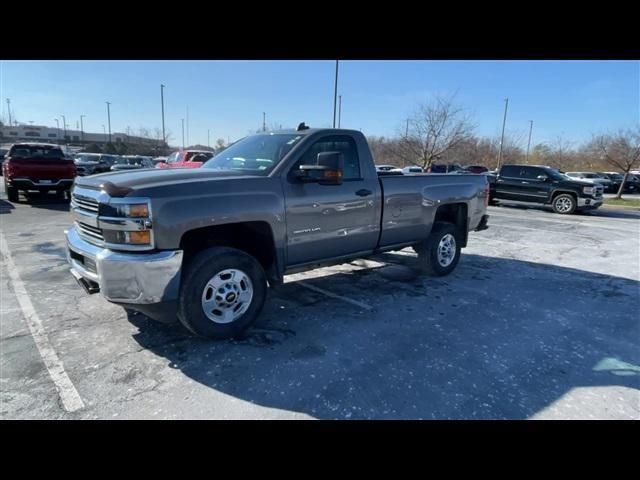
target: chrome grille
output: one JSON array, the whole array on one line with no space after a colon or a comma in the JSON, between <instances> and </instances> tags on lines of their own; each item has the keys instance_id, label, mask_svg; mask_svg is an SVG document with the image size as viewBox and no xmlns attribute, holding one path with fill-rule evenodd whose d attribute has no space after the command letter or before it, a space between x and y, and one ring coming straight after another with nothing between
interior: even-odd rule
<instances>
[{"instance_id":1,"label":"chrome grille","mask_svg":"<svg viewBox=\"0 0 640 480\"><path fill-rule=\"evenodd\" d=\"M104 243L104 238L101 229L86 224L81 222L75 222L79 233L88 237L92 239L97 240Z\"/></svg>"},{"instance_id":2,"label":"chrome grille","mask_svg":"<svg viewBox=\"0 0 640 480\"><path fill-rule=\"evenodd\" d=\"M72 201L75 207L79 208L79 209L94 213L98 213L98 205L99 207L98 201L92 198L78 195L72 192Z\"/></svg>"}]
</instances>

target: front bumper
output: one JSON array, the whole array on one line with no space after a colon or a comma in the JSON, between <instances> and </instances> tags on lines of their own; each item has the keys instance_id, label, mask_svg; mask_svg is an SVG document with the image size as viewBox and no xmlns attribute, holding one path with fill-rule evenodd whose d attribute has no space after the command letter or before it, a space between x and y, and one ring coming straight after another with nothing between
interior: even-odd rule
<instances>
[{"instance_id":1,"label":"front bumper","mask_svg":"<svg viewBox=\"0 0 640 480\"><path fill-rule=\"evenodd\" d=\"M597 208L601 206L603 202L603 197L591 198L587 198L583 197L577 199L577 208L584 209L593 209Z\"/></svg>"},{"instance_id":2,"label":"front bumper","mask_svg":"<svg viewBox=\"0 0 640 480\"><path fill-rule=\"evenodd\" d=\"M58 189L56 190L70 189L73 184L74 179L65 179L53 180L48 183L44 183L41 181L34 181L28 178L13 178L7 182L11 186L21 190L45 190Z\"/></svg>"},{"instance_id":3,"label":"front bumper","mask_svg":"<svg viewBox=\"0 0 640 480\"><path fill-rule=\"evenodd\" d=\"M183 251L178 250L149 253L123 253L96 246L80 238L74 226L66 231L67 247L67 259L70 265L72 274L89 293L99 292L109 301L120 304L147 305L175 301L178 297Z\"/></svg>"}]
</instances>

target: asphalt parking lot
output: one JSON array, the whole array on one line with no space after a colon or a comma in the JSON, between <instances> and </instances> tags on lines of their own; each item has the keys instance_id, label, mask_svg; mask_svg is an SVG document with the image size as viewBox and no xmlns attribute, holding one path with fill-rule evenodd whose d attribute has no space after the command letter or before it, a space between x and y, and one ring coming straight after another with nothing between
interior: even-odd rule
<instances>
[{"instance_id":1,"label":"asphalt parking lot","mask_svg":"<svg viewBox=\"0 0 640 480\"><path fill-rule=\"evenodd\" d=\"M67 203L53 197L34 196L30 203L9 204L2 190L0 204L2 247L0 361L1 419L307 419L640 419L640 212L605 209L566 218L542 209L503 206L490 208L490 229L472 234L456 271L451 276L435 279L414 274L415 254L407 250L287 277L286 284L270 293L260 325L240 340L213 342L193 337L178 326L163 325L110 304L98 295L88 296L77 286L67 269L63 231L71 223Z\"/></svg>"}]
</instances>

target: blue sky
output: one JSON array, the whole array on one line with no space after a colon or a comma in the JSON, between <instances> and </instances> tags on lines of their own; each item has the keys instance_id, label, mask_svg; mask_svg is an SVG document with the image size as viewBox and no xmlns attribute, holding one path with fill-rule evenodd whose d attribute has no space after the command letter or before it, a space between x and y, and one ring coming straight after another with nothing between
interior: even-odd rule
<instances>
[{"instance_id":1,"label":"blue sky","mask_svg":"<svg viewBox=\"0 0 640 480\"><path fill-rule=\"evenodd\" d=\"M128 125L135 131L141 126L161 127L160 83L165 83L165 118L167 130L172 133L171 145L181 144L181 120L189 107L189 144L207 144L207 129L211 129L211 142L220 137L233 140L261 127L263 110L267 115L267 123L291 128L304 120L309 126L332 126L334 61L1 61L0 66L0 94L3 120L7 121L6 98L11 98L12 113L22 122L55 126L55 118L64 115L72 129L83 113L85 131L100 132L107 121L105 100L111 101L111 131L124 131ZM457 101L474 114L478 134L492 136L500 134L505 97L510 98L506 131L526 137L530 120L534 121L532 144L552 140L557 134L576 142L588 139L592 133L634 126L640 124L640 61L341 61L338 93L342 95L342 127L358 129L369 135L393 135L418 102L428 100L432 95L457 93Z\"/></svg>"}]
</instances>

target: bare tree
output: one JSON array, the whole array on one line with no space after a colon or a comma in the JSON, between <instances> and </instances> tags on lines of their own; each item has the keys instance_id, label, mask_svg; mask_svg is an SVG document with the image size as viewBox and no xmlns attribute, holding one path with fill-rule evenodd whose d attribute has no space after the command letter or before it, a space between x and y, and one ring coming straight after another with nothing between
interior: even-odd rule
<instances>
[{"instance_id":1,"label":"bare tree","mask_svg":"<svg viewBox=\"0 0 640 480\"><path fill-rule=\"evenodd\" d=\"M616 196L617 199L622 198L622 193L630 171L636 166L640 165L640 128L621 130L612 134L603 134L595 136L590 143L589 147L593 152L610 165L624 172L624 177Z\"/></svg>"},{"instance_id":2,"label":"bare tree","mask_svg":"<svg viewBox=\"0 0 640 480\"><path fill-rule=\"evenodd\" d=\"M419 105L413 116L408 119L405 129L401 129L400 138L398 144L397 154L404 163L416 165L426 169L437 159L441 157L461 143L472 136L474 128L470 115L454 103L454 96L445 97L437 96L430 102Z\"/></svg>"}]
</instances>

